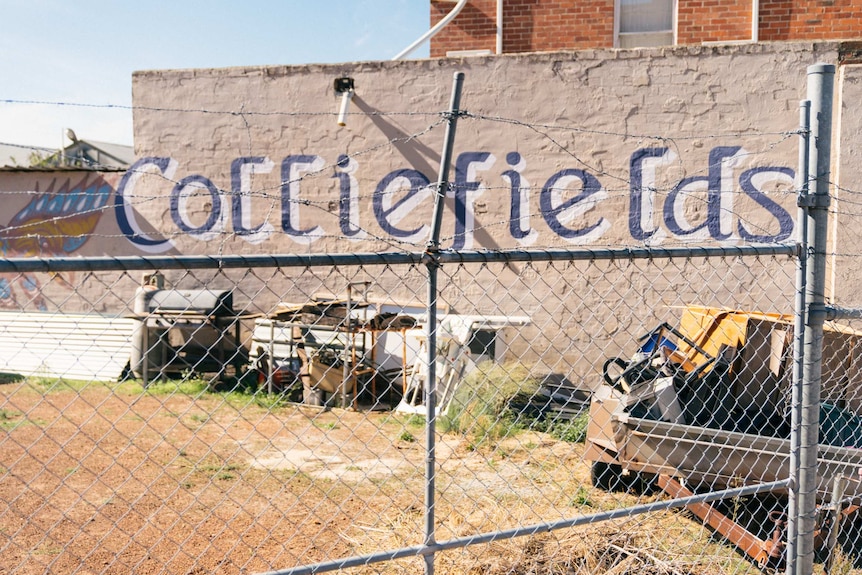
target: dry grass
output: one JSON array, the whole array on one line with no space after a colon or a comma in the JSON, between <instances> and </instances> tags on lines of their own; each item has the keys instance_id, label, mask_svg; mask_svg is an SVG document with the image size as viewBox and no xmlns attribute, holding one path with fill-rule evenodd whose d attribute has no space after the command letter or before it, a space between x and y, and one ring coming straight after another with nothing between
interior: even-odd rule
<instances>
[{"instance_id":1,"label":"dry grass","mask_svg":"<svg viewBox=\"0 0 862 575\"><path fill-rule=\"evenodd\" d=\"M49 572L114 573L252 573L421 544L424 530L424 433L415 417L336 410L328 412L293 406L273 407L249 397L165 392L153 395L131 387L112 389L105 386L53 387L49 392L25 382L0 385L0 408L4 414L0 451L5 454L0 477L0 526L6 543L0 550L0 570L21 575ZM590 487L588 463L583 460L583 445L560 441L544 433L521 430L480 444L453 432L438 436L435 516L438 541L587 515L651 500L635 494L608 493ZM758 573L757 569L683 512L662 512L437 553L436 572L451 574L669 574ZM356 573L421 573L421 558L369 565Z\"/></svg>"}]
</instances>

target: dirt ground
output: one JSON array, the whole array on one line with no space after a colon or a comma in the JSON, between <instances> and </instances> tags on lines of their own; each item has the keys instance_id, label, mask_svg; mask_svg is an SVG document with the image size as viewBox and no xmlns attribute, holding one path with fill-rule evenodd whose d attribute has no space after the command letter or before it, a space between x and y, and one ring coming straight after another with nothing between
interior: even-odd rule
<instances>
[{"instance_id":1,"label":"dirt ground","mask_svg":"<svg viewBox=\"0 0 862 575\"><path fill-rule=\"evenodd\" d=\"M139 574L256 573L422 544L425 456L423 424L414 417L388 413L287 406L271 408L249 396L212 394L146 393L129 386L88 385L78 388L14 381L0 387L0 574ZM438 542L478 533L562 519L620 506L619 497L590 489L588 465L581 459L582 445L556 441L540 433L523 432L488 449L478 448L459 436L438 435L436 512ZM724 547L710 548L703 527L672 512L521 538L437 554L439 573L588 573L717 572L731 566L736 574L749 569ZM363 573L421 573L422 559L412 558L362 568ZM669 571L656 568L655 553L681 564ZM668 542L685 540L686 548L674 550Z\"/></svg>"}]
</instances>

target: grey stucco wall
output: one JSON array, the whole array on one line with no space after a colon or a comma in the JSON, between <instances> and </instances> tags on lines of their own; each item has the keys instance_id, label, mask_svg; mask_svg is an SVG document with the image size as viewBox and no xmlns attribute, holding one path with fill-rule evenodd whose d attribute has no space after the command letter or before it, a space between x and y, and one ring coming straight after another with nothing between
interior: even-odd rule
<instances>
[{"instance_id":1,"label":"grey stucco wall","mask_svg":"<svg viewBox=\"0 0 862 575\"><path fill-rule=\"evenodd\" d=\"M798 156L798 106L806 94L806 68L819 61L839 65L836 88L835 182L848 189L835 194L847 206L862 185L855 148L861 131L854 109L860 89L858 66L841 64L840 43L798 43L550 53L459 59L139 72L133 78L136 156L143 159L135 176L118 189L126 220L119 222L132 252L225 254L421 250L427 240L444 131L442 112L447 109L455 71L466 74L455 148L454 190L446 201L442 247L486 249L517 247L732 245L794 241L796 206L793 180ZM729 291L772 291L755 300L763 311L787 312L792 300L784 287L764 287L763 271L741 269ZM652 277L644 281L671 285L676 298L671 303L659 295L641 305L660 319L659 307L686 302L720 305L721 301L700 301L698 279ZM831 257L832 294L852 300L858 280L854 257ZM833 213L833 246L859 253L858 220L850 208ZM341 97L333 90L334 78L351 76L357 86L345 127L335 123ZM482 295L493 303L508 288L505 278ZM529 288L553 296L554 287L541 285ZM607 318L593 318L597 333ZM508 267L501 275L523 273Z\"/></svg>"},{"instance_id":2,"label":"grey stucco wall","mask_svg":"<svg viewBox=\"0 0 862 575\"><path fill-rule=\"evenodd\" d=\"M862 292L857 288L860 284L860 272L859 257L862 252L862 236L860 203L862 187L862 154L860 148L862 141L862 118L859 113L862 96L862 66L855 64L844 64L839 67L836 77L836 89L834 110L832 187L831 191L833 198L831 209L830 227L832 256L829 268L831 280L826 286L834 301L848 307L862 307Z\"/></svg>"},{"instance_id":3,"label":"grey stucco wall","mask_svg":"<svg viewBox=\"0 0 862 575\"><path fill-rule=\"evenodd\" d=\"M441 115L448 105L454 71L466 72L462 109L470 114L459 121L455 150L462 193L448 200L443 234L449 246L481 248L568 245L651 245L710 240L737 243L755 236L784 242L788 234L771 201L796 218L788 171L795 170L797 141L786 133L796 128L798 102L805 94L806 67L816 62L838 62L838 44L759 45L554 53L451 60L352 63L339 65L137 72L133 80L136 154L173 160L168 177L140 179L126 204L181 253L199 253L218 241L225 252L368 251L422 247L427 236L406 233L430 222L432 196L413 181L413 196L396 182L385 193L380 183L395 170L415 170L431 183L436 181L443 134ZM240 209L246 220L241 226L226 194L220 210L213 208L214 191L237 189L238 158L256 158L255 173L241 185L249 200ZM332 81L341 75L355 78L356 89L346 127L336 125L339 98ZM354 201L352 234L340 226L340 184L352 169ZM514 235L511 228L513 173L528 193L517 205L525 218ZM753 185L769 199L762 200L741 184L746 170L778 168ZM720 198L714 211L707 209L709 185ZM203 177L212 185L208 193L196 193ZM347 170L337 164L342 154L352 157ZM185 203L171 212L171 193ZM687 177L687 195L673 189ZM637 187L657 190L635 196ZM260 227L257 234L236 232ZM404 213L391 211L399 201Z\"/></svg>"}]
</instances>

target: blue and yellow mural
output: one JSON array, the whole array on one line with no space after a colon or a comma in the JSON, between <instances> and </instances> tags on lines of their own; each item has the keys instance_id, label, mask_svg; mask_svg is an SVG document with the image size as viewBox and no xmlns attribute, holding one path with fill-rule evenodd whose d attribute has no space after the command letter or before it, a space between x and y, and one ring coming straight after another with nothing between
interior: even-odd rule
<instances>
[{"instance_id":1,"label":"blue and yellow mural","mask_svg":"<svg viewBox=\"0 0 862 575\"><path fill-rule=\"evenodd\" d=\"M4 258L23 257L61 257L73 255L93 237L96 228L115 189L98 174L86 174L78 181L72 184L72 179L54 177L44 190L40 190L40 181L36 182L33 190L24 192L28 200L25 206L12 216L5 225L0 226L0 252ZM40 282L34 274L6 275L0 278L0 307L18 309L27 304L41 310L47 309ZM68 279L55 274L55 280L71 288ZM18 295L19 290L22 297L20 302Z\"/></svg>"}]
</instances>

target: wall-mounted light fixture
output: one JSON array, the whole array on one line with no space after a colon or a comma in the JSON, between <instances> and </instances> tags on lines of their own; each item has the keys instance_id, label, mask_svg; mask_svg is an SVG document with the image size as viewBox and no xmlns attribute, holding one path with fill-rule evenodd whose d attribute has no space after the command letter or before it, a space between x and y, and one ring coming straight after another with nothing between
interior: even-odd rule
<instances>
[{"instance_id":1,"label":"wall-mounted light fixture","mask_svg":"<svg viewBox=\"0 0 862 575\"><path fill-rule=\"evenodd\" d=\"M354 94L354 79L349 77L341 77L334 80L334 88L335 92L341 94L340 106L338 116L338 126L346 126L346 117L348 113L349 103Z\"/></svg>"}]
</instances>

